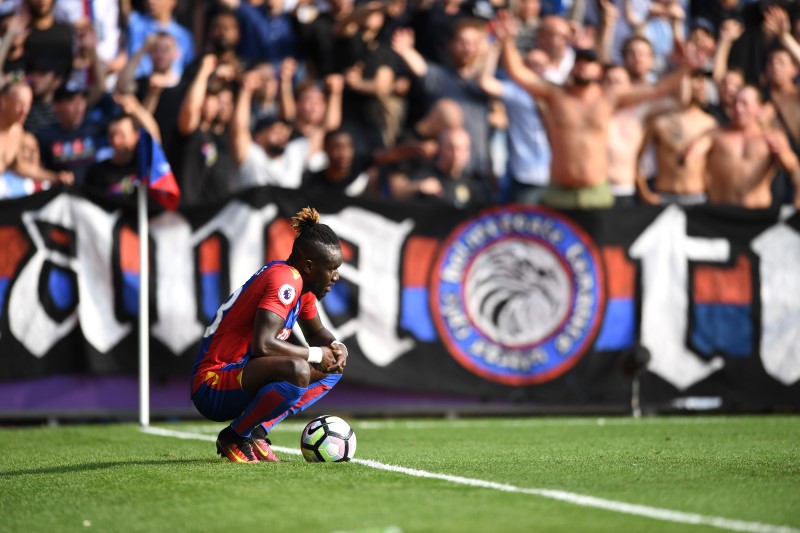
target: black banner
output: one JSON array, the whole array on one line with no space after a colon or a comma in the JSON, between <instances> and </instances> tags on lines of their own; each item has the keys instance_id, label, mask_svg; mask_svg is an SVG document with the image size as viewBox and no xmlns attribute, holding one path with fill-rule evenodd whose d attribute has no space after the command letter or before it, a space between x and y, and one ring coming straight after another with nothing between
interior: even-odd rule
<instances>
[{"instance_id":1,"label":"black banner","mask_svg":"<svg viewBox=\"0 0 800 533\"><path fill-rule=\"evenodd\" d=\"M200 339L222 300L268 260L287 258L293 240L289 219L301 206L314 205L342 240L344 259L340 281L319 306L325 323L349 347L348 379L381 387L466 394L482 399L569 406L625 406L631 401L631 374L638 364L648 364L641 378L641 402L663 409L688 407L754 410L800 408L800 216L782 217L777 212L703 207L630 208L618 210L562 213L532 206L510 205L472 212L421 205L327 197L310 199L290 190L255 189L220 205L176 213L153 211L150 218L151 365L154 377L188 376ZM0 214L0 355L0 379L11 380L58 374L134 374L137 368L138 242L134 207L62 190L2 203Z\"/></svg>"}]
</instances>

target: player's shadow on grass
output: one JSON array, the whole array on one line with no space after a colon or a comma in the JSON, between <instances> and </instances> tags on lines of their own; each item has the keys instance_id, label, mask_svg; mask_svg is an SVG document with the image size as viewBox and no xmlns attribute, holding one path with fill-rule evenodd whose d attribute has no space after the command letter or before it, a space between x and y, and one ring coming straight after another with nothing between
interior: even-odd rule
<instances>
[{"instance_id":1,"label":"player's shadow on grass","mask_svg":"<svg viewBox=\"0 0 800 533\"><path fill-rule=\"evenodd\" d=\"M206 458L201 458L197 459L175 459L153 460L112 461L71 465L66 465L41 468L37 468L8 471L0 471L0 479L7 477L14 477L26 475L47 474L56 474L107 469L116 467L137 466L148 466L167 465L172 466L198 464L207 464L211 461Z\"/></svg>"}]
</instances>

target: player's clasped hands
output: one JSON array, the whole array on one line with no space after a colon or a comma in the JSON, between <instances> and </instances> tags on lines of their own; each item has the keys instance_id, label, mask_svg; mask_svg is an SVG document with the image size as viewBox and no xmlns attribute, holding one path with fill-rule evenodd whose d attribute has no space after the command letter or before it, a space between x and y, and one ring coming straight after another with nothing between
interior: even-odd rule
<instances>
[{"instance_id":1,"label":"player's clasped hands","mask_svg":"<svg viewBox=\"0 0 800 533\"><path fill-rule=\"evenodd\" d=\"M346 364L348 354L345 346L340 343L320 347L323 353L321 362L311 365L318 371L330 374L337 373L342 373Z\"/></svg>"},{"instance_id":2,"label":"player's clasped hands","mask_svg":"<svg viewBox=\"0 0 800 533\"><path fill-rule=\"evenodd\" d=\"M327 373L342 373L346 365L346 361L348 356L348 352L346 346L341 343L335 343L330 345L330 348L335 360L334 364L328 368Z\"/></svg>"}]
</instances>

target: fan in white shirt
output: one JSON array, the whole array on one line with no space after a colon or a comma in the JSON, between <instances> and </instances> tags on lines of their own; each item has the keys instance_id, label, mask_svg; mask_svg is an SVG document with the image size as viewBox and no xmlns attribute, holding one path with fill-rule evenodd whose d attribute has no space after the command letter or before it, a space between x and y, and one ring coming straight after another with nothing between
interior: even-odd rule
<instances>
[{"instance_id":1,"label":"fan in white shirt","mask_svg":"<svg viewBox=\"0 0 800 533\"><path fill-rule=\"evenodd\" d=\"M245 74L236 104L233 118L230 129L231 141L230 150L235 164L239 166L240 181L238 189L269 185L295 189L300 187L304 170L308 167L311 152L309 139L302 137L291 140L291 125L284 119L274 115L260 119L251 134L249 126L253 92L261 85L260 76L255 70Z\"/></svg>"}]
</instances>

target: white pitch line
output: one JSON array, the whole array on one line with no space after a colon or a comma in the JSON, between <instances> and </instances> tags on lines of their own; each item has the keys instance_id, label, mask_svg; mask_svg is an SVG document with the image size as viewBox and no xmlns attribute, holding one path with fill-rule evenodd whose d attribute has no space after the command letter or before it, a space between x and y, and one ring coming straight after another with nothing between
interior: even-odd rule
<instances>
[{"instance_id":1,"label":"white pitch line","mask_svg":"<svg viewBox=\"0 0 800 533\"><path fill-rule=\"evenodd\" d=\"M640 419L616 417L608 418L594 418L562 419L555 418L543 419L529 418L506 420L466 419L446 420L378 421L354 421L351 425L360 429L404 428L409 429L434 429L443 427L454 428L497 427L580 427L603 426L651 425L654 421L659 425L693 425L724 424L730 421L725 419L674 419L666 418Z\"/></svg>"},{"instance_id":2,"label":"white pitch line","mask_svg":"<svg viewBox=\"0 0 800 533\"><path fill-rule=\"evenodd\" d=\"M437 429L442 427L463 429L503 427L517 428L522 427L592 427L637 425L641 426L664 425L672 426L689 425L722 425L737 422L737 417L707 417L677 418L667 417L635 419L631 417L611 417L607 418L524 418L508 420L470 419L397 420L353 421L349 422L355 429L374 430L398 428L411 429ZM284 421L272 428L270 432L300 432L305 426L307 421L294 422ZM196 424L183 426L186 431L209 432L218 433L220 424Z\"/></svg>"},{"instance_id":3,"label":"white pitch line","mask_svg":"<svg viewBox=\"0 0 800 533\"><path fill-rule=\"evenodd\" d=\"M354 459L351 462L372 468L416 477L440 480L458 484L507 492L534 495L587 507L597 508L619 513L640 516L674 523L711 526L716 528L753 533L800 533L800 529L787 526L776 525L710 516L611 500L560 490L517 487L513 485L431 472L399 466L386 464L372 460ZM156 427L141 428L143 432L154 435L191 440L216 441L216 436L175 431ZM272 446L273 450L286 454L301 455L300 449Z\"/></svg>"}]
</instances>

